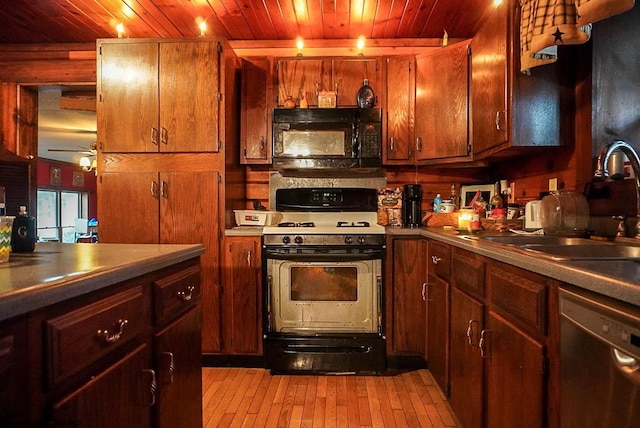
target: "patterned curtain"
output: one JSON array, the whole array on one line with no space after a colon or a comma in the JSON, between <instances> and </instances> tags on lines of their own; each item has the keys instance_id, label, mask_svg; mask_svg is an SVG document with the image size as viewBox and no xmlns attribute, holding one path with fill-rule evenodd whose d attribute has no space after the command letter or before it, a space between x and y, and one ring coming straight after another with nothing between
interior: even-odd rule
<instances>
[{"instance_id":1,"label":"patterned curtain","mask_svg":"<svg viewBox=\"0 0 640 428\"><path fill-rule=\"evenodd\" d=\"M633 8L635 0L520 0L521 10L520 36L521 54L521 71L527 73L530 68L557 61L557 45L583 44L587 42L590 37L592 23L623 12Z\"/></svg>"}]
</instances>

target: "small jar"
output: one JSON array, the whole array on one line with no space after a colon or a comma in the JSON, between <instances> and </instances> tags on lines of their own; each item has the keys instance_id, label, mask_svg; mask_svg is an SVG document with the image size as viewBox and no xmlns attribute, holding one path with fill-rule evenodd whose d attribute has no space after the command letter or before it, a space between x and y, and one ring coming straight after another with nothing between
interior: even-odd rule
<instances>
[{"instance_id":1,"label":"small jar","mask_svg":"<svg viewBox=\"0 0 640 428\"><path fill-rule=\"evenodd\" d=\"M440 212L443 213L453 213L455 210L455 206L452 200L442 200L441 204L440 205Z\"/></svg>"}]
</instances>

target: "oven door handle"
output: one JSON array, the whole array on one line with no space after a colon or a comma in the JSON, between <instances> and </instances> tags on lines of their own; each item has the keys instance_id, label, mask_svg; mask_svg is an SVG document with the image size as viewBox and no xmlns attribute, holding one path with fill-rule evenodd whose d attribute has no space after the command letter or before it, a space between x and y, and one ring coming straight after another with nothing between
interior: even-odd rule
<instances>
[{"instance_id":1,"label":"oven door handle","mask_svg":"<svg viewBox=\"0 0 640 428\"><path fill-rule=\"evenodd\" d=\"M285 260L295 262L345 262L371 260L375 260L382 259L382 252L341 254L329 253L307 254L283 253L285 254L267 252L265 255L266 259Z\"/></svg>"}]
</instances>

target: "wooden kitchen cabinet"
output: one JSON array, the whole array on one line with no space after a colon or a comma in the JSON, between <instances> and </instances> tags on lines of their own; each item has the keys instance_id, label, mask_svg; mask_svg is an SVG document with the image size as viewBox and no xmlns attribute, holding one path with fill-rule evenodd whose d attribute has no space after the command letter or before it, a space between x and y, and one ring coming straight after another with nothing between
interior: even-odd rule
<instances>
[{"instance_id":1,"label":"wooden kitchen cabinet","mask_svg":"<svg viewBox=\"0 0 640 428\"><path fill-rule=\"evenodd\" d=\"M427 274L427 261L428 241L422 238L392 238L387 247L392 249L391 260L392 258L391 268L387 270L387 283L390 287L386 290L387 300L387 335L392 337L386 341L388 354L392 356L410 356L423 358L425 348L426 326L426 312L424 298L426 292Z\"/></svg>"},{"instance_id":2,"label":"wooden kitchen cabinet","mask_svg":"<svg viewBox=\"0 0 640 428\"><path fill-rule=\"evenodd\" d=\"M28 412L27 403L24 398L27 394L27 324L24 316L0 323L0 426L26 426Z\"/></svg>"},{"instance_id":3,"label":"wooden kitchen cabinet","mask_svg":"<svg viewBox=\"0 0 640 428\"><path fill-rule=\"evenodd\" d=\"M470 50L467 41L435 50L426 54L421 54L416 57L415 138L416 163L438 163L455 161L457 162L470 160L469 125L469 62Z\"/></svg>"},{"instance_id":4,"label":"wooden kitchen cabinet","mask_svg":"<svg viewBox=\"0 0 640 428\"><path fill-rule=\"evenodd\" d=\"M569 49L560 53L558 62L532 68L528 74L520 73L519 1L509 0L494 8L472 39L471 76L472 143L474 159L504 156L519 152L525 148L550 147L573 144L573 114L574 110L573 77L576 61L572 61Z\"/></svg>"},{"instance_id":5,"label":"wooden kitchen cabinet","mask_svg":"<svg viewBox=\"0 0 640 428\"><path fill-rule=\"evenodd\" d=\"M241 152L240 163L245 164L271 164L271 108L273 104L271 93L273 88L270 70L270 61L266 58L248 58L243 60L242 72L241 129Z\"/></svg>"},{"instance_id":6,"label":"wooden kitchen cabinet","mask_svg":"<svg viewBox=\"0 0 640 428\"><path fill-rule=\"evenodd\" d=\"M98 149L104 153L127 152L217 152L221 146L220 110L223 94L221 87L221 58L222 44L218 41L207 40L182 42L174 40L159 41L155 39L100 39L98 43L98 72L97 95Z\"/></svg>"},{"instance_id":7,"label":"wooden kitchen cabinet","mask_svg":"<svg viewBox=\"0 0 640 428\"><path fill-rule=\"evenodd\" d=\"M234 237L226 236L225 241L222 304L223 311L222 315L224 328L223 340L225 354L262 355L262 295L261 238L250 236Z\"/></svg>"},{"instance_id":8,"label":"wooden kitchen cabinet","mask_svg":"<svg viewBox=\"0 0 640 428\"><path fill-rule=\"evenodd\" d=\"M404 165L413 163L415 153L412 135L413 135L415 91L415 56L410 56L386 57L386 108L384 112L386 116L386 140L383 146L383 164L388 165Z\"/></svg>"},{"instance_id":9,"label":"wooden kitchen cabinet","mask_svg":"<svg viewBox=\"0 0 640 428\"><path fill-rule=\"evenodd\" d=\"M277 104L280 106L284 105L284 101L288 96L292 96L299 107L300 98L305 94L310 107L317 107L318 103L317 91L337 91L336 103L337 107L357 106L357 93L366 78L377 96L383 91L382 85L380 61L378 58L329 58L319 59L293 58L276 60L277 82Z\"/></svg>"},{"instance_id":10,"label":"wooden kitchen cabinet","mask_svg":"<svg viewBox=\"0 0 640 428\"><path fill-rule=\"evenodd\" d=\"M428 280L424 297L426 302L426 359L431 373L443 392L448 396L449 386L449 326L450 310L449 306L450 296L451 249L448 245L433 240L429 242L428 255Z\"/></svg>"}]
</instances>

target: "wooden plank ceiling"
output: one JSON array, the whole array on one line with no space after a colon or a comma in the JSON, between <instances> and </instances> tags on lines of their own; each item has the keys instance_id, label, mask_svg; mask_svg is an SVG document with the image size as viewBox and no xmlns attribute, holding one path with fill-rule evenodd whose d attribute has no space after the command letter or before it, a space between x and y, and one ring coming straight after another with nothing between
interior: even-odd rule
<instances>
[{"instance_id":1,"label":"wooden plank ceiling","mask_svg":"<svg viewBox=\"0 0 640 428\"><path fill-rule=\"evenodd\" d=\"M450 38L469 38L473 34L494 0L18 0L5 3L1 12L0 43L76 43L93 42L99 38L117 37L116 25L124 24L124 37L138 38L147 37L171 38L194 37L200 34L197 22L206 21L207 27L206 35L223 36L230 40L293 40L300 36L306 40L317 39L355 39L362 35L369 39L394 39L441 38L446 30Z\"/></svg>"}]
</instances>

